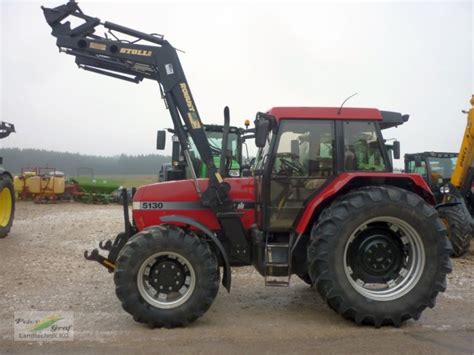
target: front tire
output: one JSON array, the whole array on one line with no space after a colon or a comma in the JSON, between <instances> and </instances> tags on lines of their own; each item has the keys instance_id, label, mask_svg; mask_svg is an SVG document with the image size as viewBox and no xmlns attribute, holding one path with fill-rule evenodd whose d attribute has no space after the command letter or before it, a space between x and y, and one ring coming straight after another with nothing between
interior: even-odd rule
<instances>
[{"instance_id":1,"label":"front tire","mask_svg":"<svg viewBox=\"0 0 474 355\"><path fill-rule=\"evenodd\" d=\"M445 223L448 230L448 237L451 242L453 250L452 255L454 257L461 257L469 248L472 230L471 221L470 222L471 217L465 213L465 211L461 205L455 205L450 207L440 208L438 212L440 217Z\"/></svg>"},{"instance_id":2,"label":"front tire","mask_svg":"<svg viewBox=\"0 0 474 355\"><path fill-rule=\"evenodd\" d=\"M116 289L116 294L122 303L123 309L132 315L135 321L146 324L152 327L161 327L172 328L187 325L203 315L208 310L217 294L219 286L219 270L216 257L207 243L201 240L194 234L173 226L157 226L145 230L137 234L124 246L117 260L114 278Z\"/></svg>"},{"instance_id":3,"label":"front tire","mask_svg":"<svg viewBox=\"0 0 474 355\"><path fill-rule=\"evenodd\" d=\"M14 218L15 206L15 198L14 187L12 181L9 176L4 175L0 177L0 238L6 237L10 231L13 223Z\"/></svg>"},{"instance_id":4,"label":"front tire","mask_svg":"<svg viewBox=\"0 0 474 355\"><path fill-rule=\"evenodd\" d=\"M333 310L359 324L367 324L379 327L386 324L398 325L411 318L418 319L425 307L434 307L437 294L444 291L446 287L446 274L452 270L449 255L451 249L446 236L446 230L435 209L418 196L405 190L393 187L367 187L352 191L338 199L324 211L312 230L308 253L308 271L319 293Z\"/></svg>"}]
</instances>

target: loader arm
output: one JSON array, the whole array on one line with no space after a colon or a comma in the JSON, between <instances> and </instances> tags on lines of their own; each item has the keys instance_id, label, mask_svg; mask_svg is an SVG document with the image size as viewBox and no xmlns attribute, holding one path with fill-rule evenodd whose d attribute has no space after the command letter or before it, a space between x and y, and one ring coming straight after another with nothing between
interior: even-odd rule
<instances>
[{"instance_id":1,"label":"loader arm","mask_svg":"<svg viewBox=\"0 0 474 355\"><path fill-rule=\"evenodd\" d=\"M469 111L467 117L467 123L456 165L453 171L451 178L451 184L455 186L456 188L461 189L465 183L468 176L469 171L474 161L474 94L470 101L471 107Z\"/></svg>"},{"instance_id":2,"label":"loader arm","mask_svg":"<svg viewBox=\"0 0 474 355\"><path fill-rule=\"evenodd\" d=\"M138 83L144 79L156 80L159 84L162 95L170 112L175 131L179 138L182 146L186 151L188 143L183 128L183 122L189 132L198 150L203 161L211 173L210 187L219 191L221 199L225 199L227 194L225 190L220 187L222 179L215 166L212 153L194 100L175 48L160 35L147 34L109 22L103 22L97 18L86 15L82 12L77 3L71 0L67 4L52 8L42 7L46 20L52 29L52 35L57 39L56 43L60 51L75 57L75 61L79 68L96 73L132 82ZM85 23L75 28L71 28L70 22L65 20L70 16L81 18ZM131 41L118 39L117 32L136 38ZM105 28L107 34L103 37L95 34L96 30L101 27ZM202 202L209 203L209 199Z\"/></svg>"},{"instance_id":3,"label":"loader arm","mask_svg":"<svg viewBox=\"0 0 474 355\"><path fill-rule=\"evenodd\" d=\"M161 93L172 119L175 133L178 138L188 165L192 167L189 151L189 145L185 129L188 131L209 173L209 183L207 189L201 193L194 170L191 169L196 190L202 205L212 209L222 227L224 232L234 245L246 245L246 233L229 195L230 185L224 182L215 165L212 152L197 108L176 50L162 35L145 33L83 14L76 1L70 0L67 4L52 8L42 7L46 21L50 25L60 51L75 57L75 61L79 68L99 74L136 83L146 79L155 80L159 85ZM67 19L71 16L81 19L84 23L74 28ZM117 34L130 36L132 40L119 39ZM245 250L242 254L248 260L250 252ZM98 28L104 32L103 36L96 34Z\"/></svg>"}]
</instances>

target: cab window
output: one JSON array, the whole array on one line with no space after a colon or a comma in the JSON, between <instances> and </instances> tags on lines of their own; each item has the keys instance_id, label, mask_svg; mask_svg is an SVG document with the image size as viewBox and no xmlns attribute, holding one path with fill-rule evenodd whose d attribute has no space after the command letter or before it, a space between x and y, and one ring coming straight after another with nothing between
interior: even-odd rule
<instances>
[{"instance_id":1,"label":"cab window","mask_svg":"<svg viewBox=\"0 0 474 355\"><path fill-rule=\"evenodd\" d=\"M426 164L424 160L422 160L420 166L417 167L416 164L415 160L410 160L409 162L408 160L407 171L409 173L414 173L419 174L426 178L427 178L427 173Z\"/></svg>"},{"instance_id":2,"label":"cab window","mask_svg":"<svg viewBox=\"0 0 474 355\"><path fill-rule=\"evenodd\" d=\"M344 166L346 171L386 171L387 167L381 149L382 145L377 134L377 128L374 122L360 121L353 121L349 122L344 122Z\"/></svg>"}]
</instances>

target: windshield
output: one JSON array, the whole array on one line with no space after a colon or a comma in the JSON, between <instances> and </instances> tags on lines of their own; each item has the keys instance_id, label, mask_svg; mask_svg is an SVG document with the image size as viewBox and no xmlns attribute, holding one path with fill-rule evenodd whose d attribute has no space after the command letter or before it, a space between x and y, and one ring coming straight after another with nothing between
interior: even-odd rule
<instances>
[{"instance_id":1,"label":"windshield","mask_svg":"<svg viewBox=\"0 0 474 355\"><path fill-rule=\"evenodd\" d=\"M206 135L209 143L211 147L212 152L214 156L220 156L221 152L222 143L223 137L223 131L216 132L218 131L206 131ZM229 133L228 140L228 149L231 152L233 159L237 159L239 155L238 148L238 137L237 133ZM195 145L193 140L189 136L190 148L190 152L192 156L196 159L200 159L199 153Z\"/></svg>"},{"instance_id":2,"label":"windshield","mask_svg":"<svg viewBox=\"0 0 474 355\"><path fill-rule=\"evenodd\" d=\"M433 177L445 179L450 179L453 171L456 165L457 157L448 157L444 158L438 157L428 157L429 164L431 169L431 173Z\"/></svg>"}]
</instances>

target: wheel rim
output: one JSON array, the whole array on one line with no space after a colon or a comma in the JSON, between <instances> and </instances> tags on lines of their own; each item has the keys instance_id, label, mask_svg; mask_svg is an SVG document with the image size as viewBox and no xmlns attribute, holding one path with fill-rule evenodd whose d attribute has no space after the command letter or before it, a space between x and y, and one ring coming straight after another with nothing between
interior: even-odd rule
<instances>
[{"instance_id":1,"label":"wheel rim","mask_svg":"<svg viewBox=\"0 0 474 355\"><path fill-rule=\"evenodd\" d=\"M168 309L177 307L185 303L191 296L195 288L196 281L194 269L189 261L181 255L173 252L160 252L154 254L145 260L140 267L137 277L137 281L138 289L140 294L146 302L155 307L163 309Z\"/></svg>"},{"instance_id":2,"label":"wheel rim","mask_svg":"<svg viewBox=\"0 0 474 355\"><path fill-rule=\"evenodd\" d=\"M6 227L8 224L10 220L12 211L12 200L10 190L7 188L3 188L0 192L0 227Z\"/></svg>"},{"instance_id":3,"label":"wheel rim","mask_svg":"<svg viewBox=\"0 0 474 355\"><path fill-rule=\"evenodd\" d=\"M425 263L425 253L421 238L416 230L406 222L394 217L377 217L363 223L352 233L344 249L344 268L345 274L351 285L358 293L370 299L380 301L390 301L401 297L409 292L418 282L423 272Z\"/></svg>"}]
</instances>

